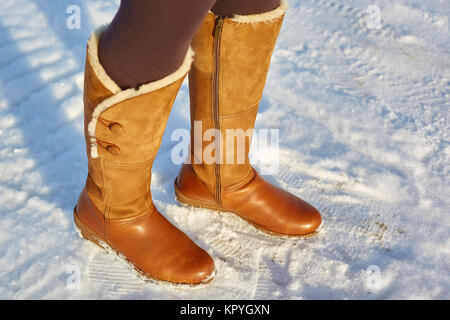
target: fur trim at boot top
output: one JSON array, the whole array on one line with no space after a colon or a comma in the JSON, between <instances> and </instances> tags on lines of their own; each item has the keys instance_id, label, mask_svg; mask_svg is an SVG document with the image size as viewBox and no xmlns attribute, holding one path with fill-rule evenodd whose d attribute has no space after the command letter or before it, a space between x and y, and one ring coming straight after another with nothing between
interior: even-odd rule
<instances>
[{"instance_id":1,"label":"fur trim at boot top","mask_svg":"<svg viewBox=\"0 0 450 320\"><path fill-rule=\"evenodd\" d=\"M91 141L90 154L91 158L98 158L98 146L96 138L96 129L98 118L102 112L125 100L145 94L165 87L179 80L189 72L193 59L194 53L191 47L190 47L182 64L176 71L159 80L141 85L138 89L132 88L123 90L109 77L101 64L100 64L98 56L98 46L101 35L107 27L107 25L101 27L92 33L88 41L88 60L97 77L106 88L112 92L112 96L104 100L95 107L92 114L92 118L88 125L88 133Z\"/></svg>"},{"instance_id":2,"label":"fur trim at boot top","mask_svg":"<svg viewBox=\"0 0 450 320\"><path fill-rule=\"evenodd\" d=\"M263 22L264 23L270 22L279 18L286 12L288 5L287 1L285 0L281 0L281 2L279 6L273 10L271 11L259 14L243 15L234 15L231 19L232 21L240 23L249 23L251 24Z\"/></svg>"}]
</instances>

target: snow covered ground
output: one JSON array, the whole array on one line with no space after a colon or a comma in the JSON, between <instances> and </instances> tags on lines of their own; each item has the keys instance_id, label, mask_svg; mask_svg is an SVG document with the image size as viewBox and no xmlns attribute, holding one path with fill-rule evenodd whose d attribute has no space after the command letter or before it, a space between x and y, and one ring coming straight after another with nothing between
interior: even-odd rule
<instances>
[{"instance_id":1,"label":"snow covered ground","mask_svg":"<svg viewBox=\"0 0 450 320\"><path fill-rule=\"evenodd\" d=\"M179 167L170 161L170 150L176 144L169 139L173 129L188 128L188 87L183 85L172 112L162 147L154 166L152 190L158 207L171 220L211 253L218 267L218 275L210 285L196 289L172 287L142 281L111 255L77 237L72 220L72 211L87 172L84 141L82 137L83 116L82 109L83 68L86 40L92 30L112 18L119 1L97 0L1 0L0 5L0 299L51 298L116 298L321 299L351 299L450 298L450 137L450 45L449 26L450 2L446 0L292 0L278 43L257 122L257 128L280 128L280 174L267 178L314 204L323 213L324 225L319 236L305 240L280 239L266 236L228 215L183 207L175 202L172 184ZM66 28L68 5L77 5L81 10L81 30ZM376 9L373 5L380 7L381 21L377 29Z\"/></svg>"}]
</instances>

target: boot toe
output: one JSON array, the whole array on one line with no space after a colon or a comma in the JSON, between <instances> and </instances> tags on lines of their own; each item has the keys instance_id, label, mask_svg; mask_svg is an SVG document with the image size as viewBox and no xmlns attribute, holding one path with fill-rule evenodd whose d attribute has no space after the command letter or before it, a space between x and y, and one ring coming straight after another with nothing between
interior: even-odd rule
<instances>
[{"instance_id":1,"label":"boot toe","mask_svg":"<svg viewBox=\"0 0 450 320\"><path fill-rule=\"evenodd\" d=\"M204 250L199 248L198 252L190 257L193 259L186 260L185 264L180 264L179 269L175 271L173 277L172 282L191 284L196 284L207 283L212 280L215 275L216 271L215 265L213 260L209 254Z\"/></svg>"},{"instance_id":2,"label":"boot toe","mask_svg":"<svg viewBox=\"0 0 450 320\"><path fill-rule=\"evenodd\" d=\"M304 236L315 233L322 223L322 218L320 212L314 207L308 203L297 197L295 197L295 201L291 202L291 206L286 207L286 211L290 211L290 214L286 216L287 227L288 231L286 233L290 235L297 236Z\"/></svg>"},{"instance_id":3,"label":"boot toe","mask_svg":"<svg viewBox=\"0 0 450 320\"><path fill-rule=\"evenodd\" d=\"M216 273L216 270L214 262L212 258L205 251L205 257L203 262L197 266L195 268L192 273L190 281L190 283L197 284L203 283L207 283L213 279Z\"/></svg>"},{"instance_id":4,"label":"boot toe","mask_svg":"<svg viewBox=\"0 0 450 320\"><path fill-rule=\"evenodd\" d=\"M320 212L316 209L313 207L307 211L302 211L301 216L301 221L300 221L296 224L296 228L297 230L296 234L301 235L306 235L311 234L317 231L317 229L321 226L322 222L322 218Z\"/></svg>"}]
</instances>

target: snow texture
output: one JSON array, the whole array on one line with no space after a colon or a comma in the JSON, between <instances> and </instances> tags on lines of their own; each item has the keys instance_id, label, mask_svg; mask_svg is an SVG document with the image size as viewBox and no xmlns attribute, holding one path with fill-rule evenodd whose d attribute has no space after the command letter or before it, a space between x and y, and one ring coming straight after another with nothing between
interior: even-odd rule
<instances>
[{"instance_id":1,"label":"snow texture","mask_svg":"<svg viewBox=\"0 0 450 320\"><path fill-rule=\"evenodd\" d=\"M449 103L450 99L450 48L449 25L450 3L446 0L292 0L276 48L257 122L257 129L270 128L280 129L280 172L266 178L312 203L323 213L324 224L318 236L304 240L285 239L266 236L231 215L181 206L174 201L173 181L180 167L170 162L170 153L175 144L170 138L173 129L189 127L187 81L183 84L173 109L153 173L152 190L156 205L167 217L212 254L218 268L217 276L210 284L197 288L167 286L141 280L116 258L76 235L71 211L84 184L87 171L83 129L82 89L86 41L93 30L112 19L119 1L97 0L1 0L0 9L0 299L93 299L189 299L419 299L450 299L450 187ZM81 8L81 29L66 28L67 8L70 4ZM373 4L381 9L380 28L372 28L373 19Z\"/></svg>"}]
</instances>

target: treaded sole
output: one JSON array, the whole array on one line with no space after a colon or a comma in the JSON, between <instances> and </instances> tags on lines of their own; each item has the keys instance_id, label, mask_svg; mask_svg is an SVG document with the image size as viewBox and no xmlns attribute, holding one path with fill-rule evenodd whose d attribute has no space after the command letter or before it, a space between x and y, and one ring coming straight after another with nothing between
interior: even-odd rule
<instances>
[{"instance_id":1,"label":"treaded sole","mask_svg":"<svg viewBox=\"0 0 450 320\"><path fill-rule=\"evenodd\" d=\"M138 267L122 254L110 246L106 240L94 231L85 225L79 218L76 212L76 209L74 209L74 220L77 232L80 237L90 241L105 251L114 253L118 259L125 263L128 267L132 268L132 269L141 280L148 281L158 284L167 285L171 287L178 288L193 288L197 289L202 287L210 283L214 278L218 270L215 270L204 282L198 283L184 283L172 282L167 280L163 280L156 278L140 269Z\"/></svg>"},{"instance_id":2,"label":"treaded sole","mask_svg":"<svg viewBox=\"0 0 450 320\"><path fill-rule=\"evenodd\" d=\"M176 178L174 182L175 196L175 200L181 204L187 206L195 208L202 208L222 213L226 212L232 214L236 217L245 222L249 225L255 228L259 231L266 235L279 238L285 238L290 239L294 238L303 239L311 238L319 233L318 231L321 227L323 223L317 228L317 230L311 233L303 235L293 235L277 233L266 229L261 226L256 224L251 221L246 219L235 213L231 211L226 210L223 208L200 201L187 197L181 193L176 184Z\"/></svg>"}]
</instances>

